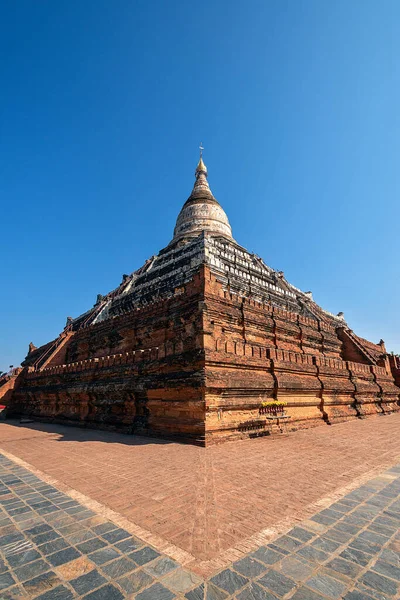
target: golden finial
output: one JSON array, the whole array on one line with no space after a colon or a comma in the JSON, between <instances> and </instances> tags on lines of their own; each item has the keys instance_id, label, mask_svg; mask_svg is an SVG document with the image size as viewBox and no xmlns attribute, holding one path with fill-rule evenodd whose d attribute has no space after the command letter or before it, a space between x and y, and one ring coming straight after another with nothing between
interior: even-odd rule
<instances>
[{"instance_id":1,"label":"golden finial","mask_svg":"<svg viewBox=\"0 0 400 600\"><path fill-rule=\"evenodd\" d=\"M199 147L200 151L200 156L198 164L196 170L196 176L197 176L202 172L206 174L207 176L207 168L203 160L202 155L204 148L202 145L202 143L201 142Z\"/></svg>"}]
</instances>

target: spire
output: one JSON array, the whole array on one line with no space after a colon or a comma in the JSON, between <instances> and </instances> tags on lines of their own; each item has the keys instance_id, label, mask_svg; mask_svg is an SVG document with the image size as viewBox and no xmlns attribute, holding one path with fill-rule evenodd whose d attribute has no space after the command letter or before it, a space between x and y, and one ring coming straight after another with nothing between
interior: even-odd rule
<instances>
[{"instance_id":1,"label":"spire","mask_svg":"<svg viewBox=\"0 0 400 600\"><path fill-rule=\"evenodd\" d=\"M201 142L199 147L200 151L200 155L198 164L196 168L195 174L196 178L197 179L200 174L200 173L204 173L207 178L208 171L207 173L207 168L203 160L202 155L204 148Z\"/></svg>"},{"instance_id":2,"label":"spire","mask_svg":"<svg viewBox=\"0 0 400 600\"><path fill-rule=\"evenodd\" d=\"M204 149L201 143L200 145L200 156L199 161L196 168L195 175L196 179L190 198L214 198L209 186L207 179L208 173L207 168L203 160L202 153Z\"/></svg>"},{"instance_id":3,"label":"spire","mask_svg":"<svg viewBox=\"0 0 400 600\"><path fill-rule=\"evenodd\" d=\"M204 173L206 176L207 178L207 168L201 156L200 159L196 168L196 173L195 171L196 178L201 174L199 173Z\"/></svg>"}]
</instances>

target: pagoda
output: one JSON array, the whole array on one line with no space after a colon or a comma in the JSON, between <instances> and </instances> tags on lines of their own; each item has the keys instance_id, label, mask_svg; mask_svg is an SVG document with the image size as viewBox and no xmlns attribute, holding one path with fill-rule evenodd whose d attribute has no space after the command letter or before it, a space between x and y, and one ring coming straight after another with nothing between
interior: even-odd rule
<instances>
[{"instance_id":1,"label":"pagoda","mask_svg":"<svg viewBox=\"0 0 400 600\"><path fill-rule=\"evenodd\" d=\"M70 318L57 338L38 348L31 344L23 366L0 381L0 397L7 397L8 416L25 416L37 420L119 430L123 432L178 439L203 445L224 440L269 435L273 428L264 407L284 404L290 430L391 413L400 409L400 365L389 358L382 340L376 344L359 337L348 326L342 313L333 315L316 304L310 292L304 292L289 283L282 272L274 270L235 241L227 215L210 190L207 169L200 154L193 190L179 213L171 242L136 271L123 277L119 286L105 295L99 295L93 307L77 318Z\"/></svg>"}]
</instances>

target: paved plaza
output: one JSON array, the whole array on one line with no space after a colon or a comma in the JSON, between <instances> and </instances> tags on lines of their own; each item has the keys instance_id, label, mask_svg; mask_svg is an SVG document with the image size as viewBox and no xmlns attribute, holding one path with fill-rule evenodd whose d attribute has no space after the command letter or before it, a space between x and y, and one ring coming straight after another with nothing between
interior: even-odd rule
<instances>
[{"instance_id":1,"label":"paved plaza","mask_svg":"<svg viewBox=\"0 0 400 600\"><path fill-rule=\"evenodd\" d=\"M282 435L206 448L56 425L0 423L0 599L20 598L109 600L131 598L137 600L269 600L273 599L316 600L343 598L350 600L400 598L400 414L361 420Z\"/></svg>"}]
</instances>

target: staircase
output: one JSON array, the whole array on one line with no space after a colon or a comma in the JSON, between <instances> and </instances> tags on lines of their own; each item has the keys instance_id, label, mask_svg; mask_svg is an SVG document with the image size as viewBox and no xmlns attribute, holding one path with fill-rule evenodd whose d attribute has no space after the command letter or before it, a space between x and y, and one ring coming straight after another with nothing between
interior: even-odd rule
<instances>
[{"instance_id":1,"label":"staircase","mask_svg":"<svg viewBox=\"0 0 400 600\"><path fill-rule=\"evenodd\" d=\"M18 387L20 383L23 378L23 374L24 370L18 367L13 369L7 373L3 374L0 378L0 410L7 406L10 400L14 390Z\"/></svg>"},{"instance_id":2,"label":"staircase","mask_svg":"<svg viewBox=\"0 0 400 600\"><path fill-rule=\"evenodd\" d=\"M60 335L47 349L32 365L36 371L40 371L44 369L60 350L66 343L74 334L74 331L63 331Z\"/></svg>"},{"instance_id":3,"label":"staircase","mask_svg":"<svg viewBox=\"0 0 400 600\"><path fill-rule=\"evenodd\" d=\"M350 329L344 329L345 333L346 333L353 343L364 355L369 360L370 360L373 365L377 364L376 360L372 355L367 348L361 344L353 333Z\"/></svg>"},{"instance_id":4,"label":"staircase","mask_svg":"<svg viewBox=\"0 0 400 600\"><path fill-rule=\"evenodd\" d=\"M351 341L357 348L367 359L371 364L376 365L377 365L377 361L376 360L372 355L358 340L351 330L347 329L342 329L344 335L348 337Z\"/></svg>"},{"instance_id":5,"label":"staircase","mask_svg":"<svg viewBox=\"0 0 400 600\"><path fill-rule=\"evenodd\" d=\"M3 373L0 377L0 387L2 387L9 379L9 375L7 373Z\"/></svg>"},{"instance_id":6,"label":"staircase","mask_svg":"<svg viewBox=\"0 0 400 600\"><path fill-rule=\"evenodd\" d=\"M103 309L107 303L107 299L103 299L90 313L82 323L80 324L79 329L82 329L87 327L92 324L95 319L100 313Z\"/></svg>"}]
</instances>

